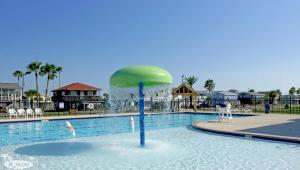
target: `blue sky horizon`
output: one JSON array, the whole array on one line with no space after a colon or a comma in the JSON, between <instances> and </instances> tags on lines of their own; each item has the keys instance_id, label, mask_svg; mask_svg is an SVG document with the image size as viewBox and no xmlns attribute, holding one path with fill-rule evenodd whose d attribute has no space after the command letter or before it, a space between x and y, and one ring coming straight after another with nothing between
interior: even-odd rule
<instances>
[{"instance_id":1,"label":"blue sky horizon","mask_svg":"<svg viewBox=\"0 0 300 170\"><path fill-rule=\"evenodd\" d=\"M14 1L2 0L0 4L0 82L16 82L16 78L12 76L14 70L24 70L31 61L38 61L52 63L63 67L62 80L62 86L75 82L83 82L103 89L108 92L110 75L115 71L123 67L134 65L156 65L169 71L174 79L174 86L181 84L181 75L196 76L200 79L194 87L199 90L204 89L204 80L213 79L216 83L216 90L222 90L237 89L241 91L252 89L259 91L279 89L286 94L291 86L300 87L299 71L300 55L300 9L300 1L260 0L247 1L231 0L192 0L188 1L174 0L161 1L157 0L147 1L130 0L98 1L94 0L84 1L57 0L49 1L30 0L26 1ZM34 89L34 77L31 75L26 77L26 89ZM50 89L59 87L57 79L50 83ZM46 78L40 78L40 86L44 89L46 82Z\"/></svg>"}]
</instances>

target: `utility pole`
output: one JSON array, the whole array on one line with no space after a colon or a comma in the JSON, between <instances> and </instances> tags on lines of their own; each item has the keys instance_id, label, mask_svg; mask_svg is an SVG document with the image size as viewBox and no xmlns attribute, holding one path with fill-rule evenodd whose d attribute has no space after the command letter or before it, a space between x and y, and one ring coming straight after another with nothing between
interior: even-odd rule
<instances>
[{"instance_id":1,"label":"utility pole","mask_svg":"<svg viewBox=\"0 0 300 170\"><path fill-rule=\"evenodd\" d=\"M184 79L185 75L182 75L182 85L184 83Z\"/></svg>"}]
</instances>

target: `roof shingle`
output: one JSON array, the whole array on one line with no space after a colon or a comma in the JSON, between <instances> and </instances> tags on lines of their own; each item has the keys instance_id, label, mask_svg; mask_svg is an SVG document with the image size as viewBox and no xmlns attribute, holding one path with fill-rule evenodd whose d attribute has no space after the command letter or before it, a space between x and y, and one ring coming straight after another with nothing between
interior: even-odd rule
<instances>
[{"instance_id":1,"label":"roof shingle","mask_svg":"<svg viewBox=\"0 0 300 170\"><path fill-rule=\"evenodd\" d=\"M101 90L101 89L88 85L81 83L80 83L76 82L78 83L73 83L69 85L61 87L62 88L55 89L51 91L53 92L58 91L73 90L90 90L94 91L97 90Z\"/></svg>"}]
</instances>

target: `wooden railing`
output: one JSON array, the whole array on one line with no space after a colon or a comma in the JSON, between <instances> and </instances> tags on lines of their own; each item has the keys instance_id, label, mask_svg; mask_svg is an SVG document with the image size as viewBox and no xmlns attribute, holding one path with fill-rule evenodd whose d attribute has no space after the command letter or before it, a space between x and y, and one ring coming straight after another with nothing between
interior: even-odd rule
<instances>
[{"instance_id":1,"label":"wooden railing","mask_svg":"<svg viewBox=\"0 0 300 170\"><path fill-rule=\"evenodd\" d=\"M9 96L0 96L0 101L2 101L6 102L19 100L19 97Z\"/></svg>"},{"instance_id":2,"label":"wooden railing","mask_svg":"<svg viewBox=\"0 0 300 170\"><path fill-rule=\"evenodd\" d=\"M52 99L54 101L97 101L101 100L101 97L99 96L53 96Z\"/></svg>"}]
</instances>

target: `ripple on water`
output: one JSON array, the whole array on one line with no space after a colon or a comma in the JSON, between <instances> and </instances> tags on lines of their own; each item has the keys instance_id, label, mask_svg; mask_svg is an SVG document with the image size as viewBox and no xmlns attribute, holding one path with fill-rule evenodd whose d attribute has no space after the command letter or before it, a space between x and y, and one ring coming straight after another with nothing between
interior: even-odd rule
<instances>
[{"instance_id":1,"label":"ripple on water","mask_svg":"<svg viewBox=\"0 0 300 170\"><path fill-rule=\"evenodd\" d=\"M66 140L55 143L40 143L32 145L13 145L1 147L0 154L7 153L17 159L26 159L30 156L34 157L35 161L33 169L39 170L48 169L58 170L63 169L78 169L83 170L100 169L98 170L115 169L137 169L141 170L145 169L158 170L162 169L166 170L193 169L261 169L298 169L300 165L299 161L300 157L300 152L298 145L264 141L249 140L242 138L236 138L210 134L192 131L182 127L178 128L174 128L151 131L147 132L146 137L146 148L139 148L139 133L129 133L92 137L74 139L73 144L71 144ZM53 149L63 153L51 153ZM3 167L0 163L0 169ZM65 150L73 150L71 151L63 151Z\"/></svg>"}]
</instances>

